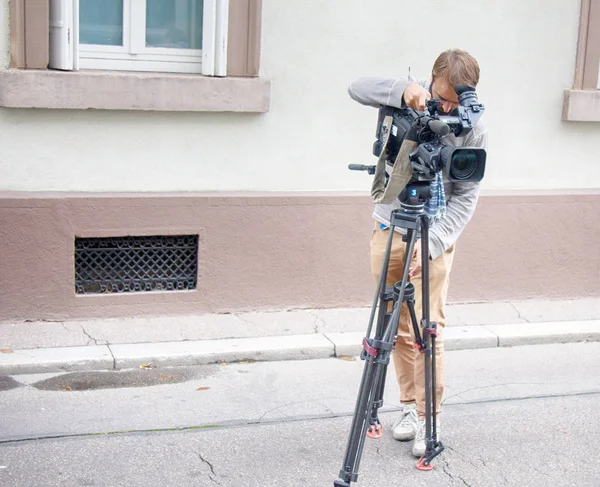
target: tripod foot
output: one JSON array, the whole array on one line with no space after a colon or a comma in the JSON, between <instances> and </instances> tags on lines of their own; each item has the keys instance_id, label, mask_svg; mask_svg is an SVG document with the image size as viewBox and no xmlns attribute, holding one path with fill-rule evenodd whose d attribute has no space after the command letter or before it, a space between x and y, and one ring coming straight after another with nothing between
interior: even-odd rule
<instances>
[{"instance_id":1,"label":"tripod foot","mask_svg":"<svg viewBox=\"0 0 600 487\"><path fill-rule=\"evenodd\" d=\"M429 460L425 457L423 457L417 462L416 467L418 470L425 471L430 471L434 468L433 467L429 462Z\"/></svg>"},{"instance_id":2,"label":"tripod foot","mask_svg":"<svg viewBox=\"0 0 600 487\"><path fill-rule=\"evenodd\" d=\"M334 487L350 487L350 484L347 483L339 480L335 480L337 481L334 481Z\"/></svg>"},{"instance_id":3,"label":"tripod foot","mask_svg":"<svg viewBox=\"0 0 600 487\"><path fill-rule=\"evenodd\" d=\"M371 425L367 431L366 434L369 438L377 439L382 437L383 435L382 430L382 426L383 425L380 424L376 425Z\"/></svg>"}]
</instances>

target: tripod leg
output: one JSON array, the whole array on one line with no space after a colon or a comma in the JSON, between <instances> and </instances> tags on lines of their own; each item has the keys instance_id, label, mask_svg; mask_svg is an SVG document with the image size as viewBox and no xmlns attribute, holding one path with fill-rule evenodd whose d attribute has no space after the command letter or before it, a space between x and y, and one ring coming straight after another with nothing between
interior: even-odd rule
<instances>
[{"instance_id":1,"label":"tripod leg","mask_svg":"<svg viewBox=\"0 0 600 487\"><path fill-rule=\"evenodd\" d=\"M411 283L407 282L410 263L416 240L416 233L409 229L406 236L406 247L403 271L403 277L402 281L396 282L391 293L387 293L380 301L380 314L385 303L393 302L395 307L401 307L403 302L407 302L413 326L418 336L418 327L414 307L414 287ZM370 420L370 426L367 432L367 436L371 438L380 438L383 436L381 423L378 418L378 409L383 406L383 397L387 372L387 367L385 367L382 374L380 382L376 385L374 402ZM400 313L398 313L398 318L390 329L392 330L392 339L396 338L399 322L399 317ZM381 328L377 327L376 340L383 335L379 333ZM420 338L417 343L421 343Z\"/></svg>"},{"instance_id":2,"label":"tripod leg","mask_svg":"<svg viewBox=\"0 0 600 487\"><path fill-rule=\"evenodd\" d=\"M339 473L340 481L334 481L334 487L348 487L351 482L356 482L370 416L372 417L375 400L381 401L383 396L385 372L389 361L394 339L397 331L401 308L409 271L410 259L415 245L416 235L413 231L409 230L407 235L408 239L402 279L400 286L394 286L399 290L391 316L385 325L377 329L375 338L369 338L374 316L375 304L372 311L367 336L363 341L363 352L361 356L365 361L364 367L349 438L342 468ZM382 275L379 280L377 299L379 301L381 292L386 279L383 273L387 274L392 241L394 234L393 225L390 229L390 235L382 268ZM383 321L378 321L379 326Z\"/></svg>"},{"instance_id":3,"label":"tripod leg","mask_svg":"<svg viewBox=\"0 0 600 487\"><path fill-rule=\"evenodd\" d=\"M378 317L375 333L375 340L381 340L384 334L384 330L388 326L393 310L389 310L390 304L394 305L397 301L398 295L394 293L393 289L386 285L387 281L387 274L389 265L389 261L394 233L392 227L390 234L379 280L379 293L378 297L379 302ZM383 403L383 391L385 384L387 367L385 367L383 372L381 381L375 385L375 395L369 421L369 426L366 435L371 438L377 439L383 436L381 424L378 417L378 409L382 407ZM371 326L369 326L366 337L370 337Z\"/></svg>"},{"instance_id":4,"label":"tripod leg","mask_svg":"<svg viewBox=\"0 0 600 487\"><path fill-rule=\"evenodd\" d=\"M369 426L366 435L370 438L377 439L383 436L382 426L378 416L378 411L383 405L383 392L385 385L387 367L384 367L381 380L376 384L374 386L374 394L373 404L369 420ZM387 310L389 302L393 302L394 300L387 299L387 293L380 301L380 312L381 318L375 336L375 340L381 340L384 334L385 326L392 326L391 319Z\"/></svg>"},{"instance_id":5,"label":"tripod leg","mask_svg":"<svg viewBox=\"0 0 600 487\"><path fill-rule=\"evenodd\" d=\"M367 431L367 435L369 438L378 439L383 436L383 428L378 416L378 411L383 405L383 395L387 373L387 367L385 367L381 376L381 379L376 390L373 405L369 422L370 425Z\"/></svg>"},{"instance_id":6,"label":"tripod leg","mask_svg":"<svg viewBox=\"0 0 600 487\"><path fill-rule=\"evenodd\" d=\"M437 430L437 416L436 379L436 334L431 334L431 342L432 354L431 358L432 368L432 388L431 392L432 396L432 438L433 448L436 448L438 445ZM437 323L432 323L433 330L436 330Z\"/></svg>"},{"instance_id":7,"label":"tripod leg","mask_svg":"<svg viewBox=\"0 0 600 487\"><path fill-rule=\"evenodd\" d=\"M352 482L357 480L359 464L367 428L367 419L372 410L373 392L375 385L375 358L377 353L369 349L368 340L370 336L377 306L380 304L378 324L375 335L383 335L382 329L385 323L385 313L388 309L381 307L386 282L394 232L392 227L390 232L382 265L381 273L379 279L365 339L363 343L364 348L361 357L365 362L358 395L342 468L339 474L341 481L335 481L334 486L345 486ZM389 327L391 318L387 323Z\"/></svg>"},{"instance_id":8,"label":"tripod leg","mask_svg":"<svg viewBox=\"0 0 600 487\"><path fill-rule=\"evenodd\" d=\"M437 324L430 321L429 264L429 221L425 215L421 219L422 237L422 309L423 313L422 320L424 351L425 407L425 440L426 448L425 453L416 466L419 470L432 470L431 460L445 449L441 443L437 441L436 422L436 402L435 339L437 332Z\"/></svg>"},{"instance_id":9,"label":"tripod leg","mask_svg":"<svg viewBox=\"0 0 600 487\"><path fill-rule=\"evenodd\" d=\"M355 482L358 477L358 471L369 421L369 416L373 409L375 394L382 380L383 374L389 362L389 356L393 345L391 335L391 329L399 318L400 306L395 306L382 340L369 339L365 338L363 342L365 359L365 367L352 423L350 436L347 447L343 466L339 475L343 482L335 481L334 486L347 486L351 482Z\"/></svg>"},{"instance_id":10,"label":"tripod leg","mask_svg":"<svg viewBox=\"0 0 600 487\"><path fill-rule=\"evenodd\" d=\"M379 304L379 316L381 317L382 314L381 309L381 300L380 298L384 292L386 285L390 258L394 234L394 227L392 224L382 264L382 266L372 307L370 315L368 327L365 336L370 337L378 302Z\"/></svg>"},{"instance_id":11,"label":"tripod leg","mask_svg":"<svg viewBox=\"0 0 600 487\"><path fill-rule=\"evenodd\" d=\"M384 330L388 327L393 332L389 335L392 342L392 349L394 342L398 327L400 312L395 313L393 312L403 304L399 301L400 291L396 285L392 288L387 287L385 295L382 296L380 308L380 315L385 317L379 321L387 325L380 327L379 322L375 338L377 340L382 340L385 335ZM383 436L381 424L378 417L378 411L383 405L383 397L387 373L387 362L384 368L379 382L375 387L375 395L370 420L370 425L366 435L371 438L380 438ZM391 315L387 311L388 305L393 302L393 307ZM392 322L392 316L394 317Z\"/></svg>"},{"instance_id":12,"label":"tripod leg","mask_svg":"<svg viewBox=\"0 0 600 487\"><path fill-rule=\"evenodd\" d=\"M418 321L415 310L414 287L412 283L408 283L406 287L405 295L405 299L409 313L414 335L414 340L415 342L413 346L421 353L425 352L424 351L424 343L420 333Z\"/></svg>"}]
</instances>

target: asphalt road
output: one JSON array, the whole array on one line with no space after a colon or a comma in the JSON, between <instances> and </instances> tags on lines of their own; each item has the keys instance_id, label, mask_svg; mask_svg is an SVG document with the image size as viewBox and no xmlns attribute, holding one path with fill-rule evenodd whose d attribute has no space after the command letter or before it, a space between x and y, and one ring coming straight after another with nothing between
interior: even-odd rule
<instances>
[{"instance_id":1,"label":"asphalt road","mask_svg":"<svg viewBox=\"0 0 600 487\"><path fill-rule=\"evenodd\" d=\"M232 364L171 369L146 369L112 372L25 376L0 379L0 486L261 486L332 486L341 467L363 362L330 359L308 361ZM447 450L435 460L433 472L417 472L409 443L395 442L387 432L396 416L398 388L389 376L382 419L385 438L367 441L356 486L463 486L478 487L509 486L600 486L600 450L597 439L600 435L600 343L582 343L448 352L446 370L446 396L441 431Z\"/></svg>"}]
</instances>

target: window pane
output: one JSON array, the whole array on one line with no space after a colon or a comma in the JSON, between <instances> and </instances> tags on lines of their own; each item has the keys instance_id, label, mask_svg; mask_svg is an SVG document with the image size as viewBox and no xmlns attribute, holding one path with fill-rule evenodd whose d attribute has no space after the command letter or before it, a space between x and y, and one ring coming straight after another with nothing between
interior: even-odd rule
<instances>
[{"instance_id":1,"label":"window pane","mask_svg":"<svg viewBox=\"0 0 600 487\"><path fill-rule=\"evenodd\" d=\"M123 45L123 0L80 0L80 44L114 45L119 46Z\"/></svg>"},{"instance_id":2,"label":"window pane","mask_svg":"<svg viewBox=\"0 0 600 487\"><path fill-rule=\"evenodd\" d=\"M187 49L202 49L203 0L146 0L146 47L157 47Z\"/></svg>"}]
</instances>

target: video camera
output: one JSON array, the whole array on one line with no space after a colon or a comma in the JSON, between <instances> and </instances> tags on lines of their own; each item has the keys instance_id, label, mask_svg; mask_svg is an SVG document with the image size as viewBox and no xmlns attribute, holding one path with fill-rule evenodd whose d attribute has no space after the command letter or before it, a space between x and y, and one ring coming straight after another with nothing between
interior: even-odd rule
<instances>
[{"instance_id":1,"label":"video camera","mask_svg":"<svg viewBox=\"0 0 600 487\"><path fill-rule=\"evenodd\" d=\"M409 108L398 108L386 106L380 108L376 135L377 139L373 146L373 155L380 157L388 129L390 139L386 147L386 162L393 164L404 139L408 136L418 144L417 148L411 152L409 158L413 173L413 177L410 183L418 181L432 181L437 173L448 165L448 177L450 181L469 182L478 182L484 177L486 154L484 149L472 147L454 147L441 144L441 140L451 132L456 136L464 136L471 131L485 110L484 105L479 104L475 90L467 85L455 85L460 105L448 114L440 114L440 99L427 100L425 112L419 112ZM386 116L392 116L391 127L384 127L382 122Z\"/></svg>"}]
</instances>

